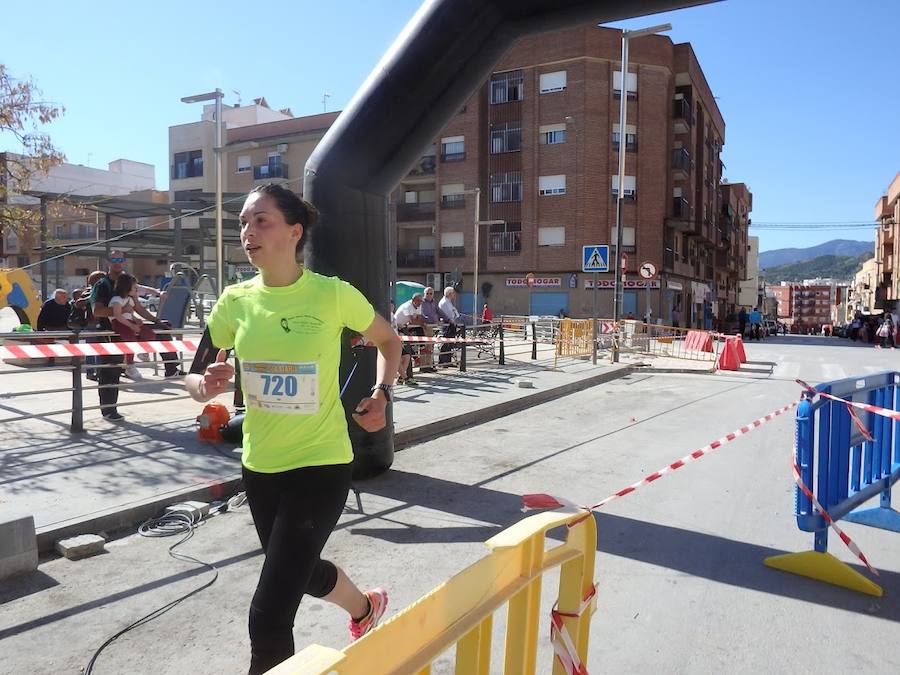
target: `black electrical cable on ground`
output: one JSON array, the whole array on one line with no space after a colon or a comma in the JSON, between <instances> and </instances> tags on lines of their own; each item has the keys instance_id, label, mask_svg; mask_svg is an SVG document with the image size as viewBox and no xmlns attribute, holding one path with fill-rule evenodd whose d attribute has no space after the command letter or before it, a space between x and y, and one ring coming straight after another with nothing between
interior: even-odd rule
<instances>
[{"instance_id":1,"label":"black electrical cable on ground","mask_svg":"<svg viewBox=\"0 0 900 675\"><path fill-rule=\"evenodd\" d=\"M111 636L95 651L84 670L84 675L91 675L94 665L103 650L124 634L157 618L187 599L211 586L218 578L218 568L214 565L184 554L176 553L174 549L191 539L201 519L199 515L195 518L186 512L175 512L151 519L143 523L138 529L139 535L147 537L164 537L184 534L181 539L168 548L168 552L171 557L179 561L192 563L207 568L214 573L212 579L200 586L176 599L154 610ZM245 499L243 493L239 493L213 511L217 513L243 505Z\"/></svg>"}]
</instances>

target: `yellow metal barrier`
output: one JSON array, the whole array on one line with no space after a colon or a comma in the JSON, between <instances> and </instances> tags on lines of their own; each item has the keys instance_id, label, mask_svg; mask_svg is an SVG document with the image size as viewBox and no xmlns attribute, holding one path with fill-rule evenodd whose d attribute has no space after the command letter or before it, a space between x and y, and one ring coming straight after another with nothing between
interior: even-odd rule
<instances>
[{"instance_id":1,"label":"yellow metal barrier","mask_svg":"<svg viewBox=\"0 0 900 675\"><path fill-rule=\"evenodd\" d=\"M435 659L455 644L455 672L460 675L487 675L490 671L493 613L508 602L503 673L508 674L549 673L547 665L537 668L537 639L540 622L550 623L550 616L540 614L542 574L560 566L558 606L569 634L583 663L587 661L590 624L593 604L579 616L582 600L592 592L596 546L596 527L594 518L581 512L542 512L523 520L488 540L489 554L393 617L371 633L341 651L317 645L310 646L270 671L268 675L347 675L428 674ZM546 550L547 530L570 524L564 544ZM553 675L564 675L565 671L557 658L553 658Z\"/></svg>"}]
</instances>

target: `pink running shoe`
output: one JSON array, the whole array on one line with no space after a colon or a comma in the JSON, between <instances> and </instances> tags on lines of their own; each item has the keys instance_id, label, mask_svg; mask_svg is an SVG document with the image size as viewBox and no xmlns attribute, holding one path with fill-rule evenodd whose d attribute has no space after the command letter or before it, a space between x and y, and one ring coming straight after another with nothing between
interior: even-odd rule
<instances>
[{"instance_id":1,"label":"pink running shoe","mask_svg":"<svg viewBox=\"0 0 900 675\"><path fill-rule=\"evenodd\" d=\"M374 629L378 624L385 612L388 604L388 595L386 590L380 587L378 587L364 592L370 603L370 610L367 616L358 622L351 618L348 623L352 643Z\"/></svg>"}]
</instances>

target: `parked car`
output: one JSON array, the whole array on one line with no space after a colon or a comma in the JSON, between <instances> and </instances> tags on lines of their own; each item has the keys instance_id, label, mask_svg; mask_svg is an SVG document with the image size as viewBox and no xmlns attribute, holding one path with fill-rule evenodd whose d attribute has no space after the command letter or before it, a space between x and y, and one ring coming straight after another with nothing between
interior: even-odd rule
<instances>
[{"instance_id":1,"label":"parked car","mask_svg":"<svg viewBox=\"0 0 900 675\"><path fill-rule=\"evenodd\" d=\"M770 336L774 336L778 334L778 325L776 321L772 319L764 319L763 321L764 335Z\"/></svg>"},{"instance_id":2,"label":"parked car","mask_svg":"<svg viewBox=\"0 0 900 675\"><path fill-rule=\"evenodd\" d=\"M142 306L146 309L152 313L156 314L159 308L160 299L156 296L144 295L146 296L139 296L139 300Z\"/></svg>"}]
</instances>

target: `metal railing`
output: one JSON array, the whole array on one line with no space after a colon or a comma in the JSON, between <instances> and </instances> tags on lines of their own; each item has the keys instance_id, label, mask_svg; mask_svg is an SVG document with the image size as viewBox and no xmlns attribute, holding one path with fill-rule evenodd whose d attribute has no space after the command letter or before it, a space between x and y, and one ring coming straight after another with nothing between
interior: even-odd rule
<instances>
[{"instance_id":1,"label":"metal railing","mask_svg":"<svg viewBox=\"0 0 900 675\"><path fill-rule=\"evenodd\" d=\"M84 432L84 413L113 406L84 404L84 393L124 385L87 385L84 381L85 371L124 367L125 356L120 356L122 363L89 363L86 356L72 356L64 349L57 349L55 356L24 358L3 358L0 363L12 367L0 368L0 377L26 376L40 372L50 372L71 373L71 385L38 389L26 389L15 391L8 385L0 387L5 393L2 398L7 401L28 396L48 395L71 392L71 404L66 408L29 413L15 414L0 418L0 423L8 423L32 419L40 419L70 414L70 431L77 433ZM0 333L0 346L46 345L77 344L90 341L99 345L111 344L100 340L119 337L116 333L107 331L41 331L26 333ZM198 342L201 332L196 327L170 330L153 330L159 335L171 335L177 339L184 335L196 334ZM139 380L126 383L127 390L140 390L159 384L159 380ZM116 403L115 408L158 402L160 399L141 399ZM140 365L143 368L158 368L163 362L155 361ZM166 396L165 401L190 399L190 395L178 396ZM171 364L177 363L179 368L187 359L179 358L167 362Z\"/></svg>"},{"instance_id":2,"label":"metal railing","mask_svg":"<svg viewBox=\"0 0 900 675\"><path fill-rule=\"evenodd\" d=\"M422 203L402 204L397 204L397 222L403 222L426 220L433 219L435 215L435 202L420 202Z\"/></svg>"},{"instance_id":3,"label":"metal railing","mask_svg":"<svg viewBox=\"0 0 900 675\"><path fill-rule=\"evenodd\" d=\"M397 266L400 268L418 268L425 267L430 268L434 266L435 258L435 252L433 249L429 250L420 250L416 249L410 250L404 250L402 249L397 251Z\"/></svg>"},{"instance_id":4,"label":"metal railing","mask_svg":"<svg viewBox=\"0 0 900 675\"><path fill-rule=\"evenodd\" d=\"M493 233L489 233L488 248L488 255L507 255L521 253L521 232L511 231L513 232Z\"/></svg>"}]
</instances>

